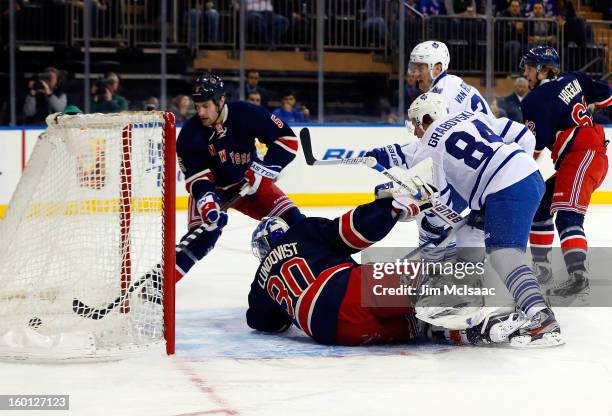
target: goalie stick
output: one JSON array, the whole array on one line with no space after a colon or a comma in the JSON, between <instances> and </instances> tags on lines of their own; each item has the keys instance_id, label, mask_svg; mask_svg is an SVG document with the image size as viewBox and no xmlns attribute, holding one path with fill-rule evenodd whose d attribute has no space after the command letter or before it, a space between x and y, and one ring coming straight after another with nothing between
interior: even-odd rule
<instances>
[{"instance_id":1,"label":"goalie stick","mask_svg":"<svg viewBox=\"0 0 612 416\"><path fill-rule=\"evenodd\" d=\"M160 276L162 266L159 262L149 271L142 276L136 281L125 291L113 301L103 308L94 308L85 304L77 298L73 298L73 304L72 306L73 312L83 317L95 320L99 320L103 318L118 306L124 303L127 298L137 289L141 286L148 280ZM201 225L188 234L176 247L179 252L186 247L200 234L204 231L204 226ZM226 211L248 192L250 186L246 183L236 195L232 196L221 208L222 211Z\"/></svg>"},{"instance_id":2,"label":"goalie stick","mask_svg":"<svg viewBox=\"0 0 612 416\"><path fill-rule=\"evenodd\" d=\"M362 164L368 167L376 170L401 187L409 191L415 198L420 199L421 195L419 191L390 172L373 157L358 157L328 160L317 160L313 154L310 133L308 128L303 128L300 132L300 140L307 165L337 165L341 164L354 165ZM456 229L462 223L463 217L446 205L435 199L432 202L432 207L427 210L438 217L451 227Z\"/></svg>"}]
</instances>

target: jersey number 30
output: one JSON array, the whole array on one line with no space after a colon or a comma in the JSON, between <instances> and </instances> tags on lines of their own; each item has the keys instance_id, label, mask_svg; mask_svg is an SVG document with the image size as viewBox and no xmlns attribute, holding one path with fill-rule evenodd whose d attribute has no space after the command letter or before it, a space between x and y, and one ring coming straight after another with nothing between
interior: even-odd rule
<instances>
[{"instance_id":1,"label":"jersey number 30","mask_svg":"<svg viewBox=\"0 0 612 416\"><path fill-rule=\"evenodd\" d=\"M292 296L297 299L303 291L307 288L315 281L315 277L304 258L296 257L286 262L282 265L279 273L281 277L274 275L269 278L266 288L269 294L281 307L285 308L290 316L294 317L294 306L292 300Z\"/></svg>"}]
</instances>

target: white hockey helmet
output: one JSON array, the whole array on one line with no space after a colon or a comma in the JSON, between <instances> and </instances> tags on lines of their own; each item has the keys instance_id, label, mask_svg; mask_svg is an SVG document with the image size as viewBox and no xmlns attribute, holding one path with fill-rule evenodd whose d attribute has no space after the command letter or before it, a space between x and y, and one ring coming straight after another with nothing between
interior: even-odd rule
<instances>
[{"instance_id":1,"label":"white hockey helmet","mask_svg":"<svg viewBox=\"0 0 612 416\"><path fill-rule=\"evenodd\" d=\"M448 102L444 96L436 93L427 92L427 93L422 94L415 99L408 110L408 116L410 120L415 119L418 127L422 124L424 115L429 115L433 121L448 114Z\"/></svg>"},{"instance_id":2,"label":"white hockey helmet","mask_svg":"<svg viewBox=\"0 0 612 416\"><path fill-rule=\"evenodd\" d=\"M409 73L413 74L416 72L415 64L427 64L432 79L435 79L432 71L435 65L439 63L442 65L442 71L444 72L448 69L450 61L450 55L447 47L443 42L437 41L425 41L415 46L411 52L409 63Z\"/></svg>"}]
</instances>

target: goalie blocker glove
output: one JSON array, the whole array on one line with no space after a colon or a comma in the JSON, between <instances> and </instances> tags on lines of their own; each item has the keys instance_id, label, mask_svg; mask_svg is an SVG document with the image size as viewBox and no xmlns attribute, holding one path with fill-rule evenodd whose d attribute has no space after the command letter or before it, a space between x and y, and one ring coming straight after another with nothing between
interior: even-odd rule
<instances>
[{"instance_id":1,"label":"goalie blocker glove","mask_svg":"<svg viewBox=\"0 0 612 416\"><path fill-rule=\"evenodd\" d=\"M200 214L205 230L210 231L222 228L227 224L227 214L221 210L220 201L217 195L213 192L209 192L199 199L196 205L197 209Z\"/></svg>"}]
</instances>

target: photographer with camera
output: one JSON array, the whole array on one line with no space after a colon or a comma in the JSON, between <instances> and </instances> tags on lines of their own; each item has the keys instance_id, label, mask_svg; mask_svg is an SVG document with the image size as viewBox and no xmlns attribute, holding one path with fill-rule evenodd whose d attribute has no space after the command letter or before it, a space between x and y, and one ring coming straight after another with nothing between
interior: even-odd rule
<instances>
[{"instance_id":1,"label":"photographer with camera","mask_svg":"<svg viewBox=\"0 0 612 416\"><path fill-rule=\"evenodd\" d=\"M95 113L115 113L128 110L128 103L127 99L117 93L119 86L119 78L117 74L113 72L108 72L104 78L95 82L91 89L92 99L92 104L91 111Z\"/></svg>"},{"instance_id":2,"label":"photographer with camera","mask_svg":"<svg viewBox=\"0 0 612 416\"><path fill-rule=\"evenodd\" d=\"M59 87L59 83L60 73L58 69L53 67L48 67L41 73L35 75L28 83L28 93L25 98L23 110L26 124L44 124L46 116L52 113L63 111L67 103L67 96Z\"/></svg>"}]
</instances>

